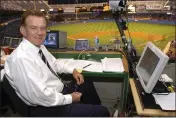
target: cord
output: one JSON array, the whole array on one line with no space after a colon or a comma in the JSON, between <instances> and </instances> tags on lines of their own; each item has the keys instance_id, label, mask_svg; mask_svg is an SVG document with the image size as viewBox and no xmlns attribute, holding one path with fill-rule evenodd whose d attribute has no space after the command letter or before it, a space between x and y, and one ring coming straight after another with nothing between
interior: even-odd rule
<instances>
[{"instance_id":1,"label":"cord","mask_svg":"<svg viewBox=\"0 0 176 118\"><path fill-rule=\"evenodd\" d=\"M130 27L129 26L129 22L128 18L128 14L129 13L125 14L125 16L127 20L127 27ZM132 41L131 35L129 29L130 28L127 28L128 33L129 35L129 37Z\"/></svg>"},{"instance_id":2,"label":"cord","mask_svg":"<svg viewBox=\"0 0 176 118\"><path fill-rule=\"evenodd\" d=\"M168 95L170 91L169 92L168 87L165 82L165 81L162 77L161 75L158 80L159 80L155 85L153 89L153 92L151 92L155 94ZM164 89L163 87L164 84Z\"/></svg>"},{"instance_id":3,"label":"cord","mask_svg":"<svg viewBox=\"0 0 176 118\"><path fill-rule=\"evenodd\" d=\"M81 54L85 51L87 50L82 50L79 54L77 58L79 60Z\"/></svg>"},{"instance_id":4,"label":"cord","mask_svg":"<svg viewBox=\"0 0 176 118\"><path fill-rule=\"evenodd\" d=\"M163 84L167 89L168 85L167 87L166 82L164 78L161 77L163 76L160 76L159 81L163 83Z\"/></svg>"}]
</instances>

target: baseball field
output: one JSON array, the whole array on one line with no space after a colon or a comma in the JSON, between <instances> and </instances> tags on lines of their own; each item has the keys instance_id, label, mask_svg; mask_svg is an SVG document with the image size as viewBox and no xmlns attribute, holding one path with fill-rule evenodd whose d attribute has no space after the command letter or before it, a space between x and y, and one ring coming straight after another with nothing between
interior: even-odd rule
<instances>
[{"instance_id":1,"label":"baseball field","mask_svg":"<svg viewBox=\"0 0 176 118\"><path fill-rule=\"evenodd\" d=\"M112 42L109 41L115 37L119 37L120 35L117 27L115 23L115 21L100 21L98 22L86 22L74 23L60 24L56 24L49 27L50 30L57 30L66 31L67 33L67 45L70 47L74 46L74 40L82 38L90 40L89 41L91 46L93 47L94 43L94 37L97 36L98 36L100 41L100 45L112 45ZM146 23L134 22L130 22L126 25L128 26L129 33L126 29L125 34L127 38L131 37L133 44L135 47L139 55L142 52L144 47L148 41L151 41L152 42L162 50L164 49L166 45L169 41L174 40L175 36L175 27L176 26L172 25L154 24Z\"/></svg>"}]
</instances>

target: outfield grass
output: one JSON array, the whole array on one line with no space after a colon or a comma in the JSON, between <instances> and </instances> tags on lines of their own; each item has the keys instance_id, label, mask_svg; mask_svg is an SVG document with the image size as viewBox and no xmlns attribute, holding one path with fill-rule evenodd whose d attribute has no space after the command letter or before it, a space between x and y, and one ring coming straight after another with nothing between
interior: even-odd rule
<instances>
[{"instance_id":1,"label":"outfield grass","mask_svg":"<svg viewBox=\"0 0 176 118\"><path fill-rule=\"evenodd\" d=\"M88 23L83 23L67 24L63 24L55 25L48 28L51 30L59 30L66 31L68 39L67 38L68 46L73 46L74 44L74 39L81 38L89 39L90 41L90 45L93 46L93 40L96 35L98 35L100 40L100 44L110 44L109 40L116 36L119 36L118 28L117 27L115 23L116 22L86 22ZM139 54L142 52L143 48L148 41L151 41L155 44L161 49L163 50L165 46L170 40L174 40L175 36L175 26L173 25L166 25L154 24L144 23L134 22L130 22L128 26L129 32L130 32L133 43L137 50ZM153 40L153 38L157 39L157 34L159 38L160 37L161 37L160 40L154 41ZM127 30L125 33L127 38L129 37ZM139 34L145 34L145 38ZM146 37L147 35L147 39Z\"/></svg>"}]
</instances>

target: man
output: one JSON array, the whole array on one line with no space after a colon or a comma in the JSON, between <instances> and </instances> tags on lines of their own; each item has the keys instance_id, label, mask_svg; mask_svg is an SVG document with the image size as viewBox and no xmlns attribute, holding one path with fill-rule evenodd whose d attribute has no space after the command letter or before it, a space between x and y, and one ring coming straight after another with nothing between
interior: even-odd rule
<instances>
[{"instance_id":1,"label":"man","mask_svg":"<svg viewBox=\"0 0 176 118\"><path fill-rule=\"evenodd\" d=\"M80 116L84 117L89 116L109 116L108 110L104 107L100 105L100 100L96 92L92 82L84 82L83 76L72 67L68 67L64 64L59 62L55 57L48 52L46 48L42 45L45 39L46 33L46 27L47 21L45 15L41 12L33 10L35 11L27 11L23 14L22 19L21 28L20 26L20 31L23 36L23 40L20 44L12 53L5 63L5 72L8 79L11 85L15 90L18 96L27 104L31 106L31 112L32 116L64 116L68 117L71 116L75 117ZM72 81L69 86L64 85L60 78L56 72L61 73L73 73L73 76L76 82ZM74 86L79 86L79 92L75 92Z\"/></svg>"}]
</instances>

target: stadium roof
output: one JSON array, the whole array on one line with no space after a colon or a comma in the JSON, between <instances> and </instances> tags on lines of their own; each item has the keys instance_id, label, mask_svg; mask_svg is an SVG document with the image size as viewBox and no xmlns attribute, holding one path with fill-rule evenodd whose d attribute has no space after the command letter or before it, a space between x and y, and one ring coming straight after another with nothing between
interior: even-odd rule
<instances>
[{"instance_id":1,"label":"stadium roof","mask_svg":"<svg viewBox=\"0 0 176 118\"><path fill-rule=\"evenodd\" d=\"M106 2L109 0L48 0L48 4L69 4L80 3L78 4L83 3L97 3Z\"/></svg>"},{"instance_id":2,"label":"stadium roof","mask_svg":"<svg viewBox=\"0 0 176 118\"><path fill-rule=\"evenodd\" d=\"M107 2L110 0L48 0L48 4L76 4L79 3L77 4L86 3L98 3ZM160 0L126 0L129 1L162 1ZM174 1L172 0L161 0L164 1Z\"/></svg>"}]
</instances>

